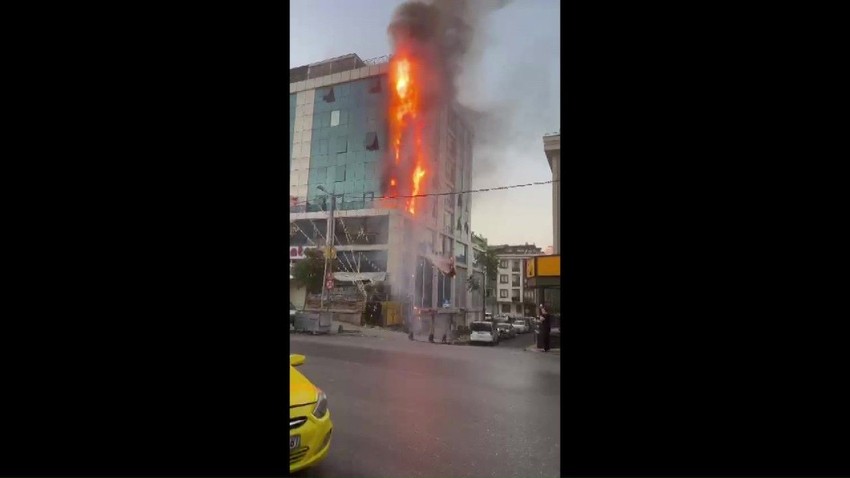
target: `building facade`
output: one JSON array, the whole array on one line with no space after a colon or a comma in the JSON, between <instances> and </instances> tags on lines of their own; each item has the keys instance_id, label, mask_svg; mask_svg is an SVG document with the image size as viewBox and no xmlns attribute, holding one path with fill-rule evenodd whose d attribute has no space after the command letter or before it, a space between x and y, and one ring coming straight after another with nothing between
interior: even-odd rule
<instances>
[{"instance_id":1,"label":"building facade","mask_svg":"<svg viewBox=\"0 0 850 478\"><path fill-rule=\"evenodd\" d=\"M341 286L361 286L368 281L384 281L389 287L393 300L417 307L429 308L449 305L456 308L471 309L476 306L473 293L466 288L472 265L470 195L452 194L417 198L417 215L410 214L401 200L381 198L385 194L384 161L390 161L388 107L390 89L387 60L366 62L352 54L290 70L290 247L324 247L331 193L335 198L334 244L336 257L333 261L334 276ZM437 112L424 193L450 193L471 189L473 133L460 106L452 105ZM453 259L455 276L443 273L434 263L448 260Z\"/></svg>"},{"instance_id":2,"label":"building facade","mask_svg":"<svg viewBox=\"0 0 850 478\"><path fill-rule=\"evenodd\" d=\"M553 208L553 244L554 254L560 254L560 234L561 230L560 213L560 202L561 204L560 191L561 187L560 180L560 132L556 133L550 134L543 136L544 149L552 174Z\"/></svg>"},{"instance_id":3,"label":"building facade","mask_svg":"<svg viewBox=\"0 0 850 478\"><path fill-rule=\"evenodd\" d=\"M491 247L499 259L498 275L495 287L495 300L498 308L497 313L513 317L536 316L533 299L526 294L527 287L525 273L528 259L535 256L542 255L542 249L534 245L501 245Z\"/></svg>"}]
</instances>

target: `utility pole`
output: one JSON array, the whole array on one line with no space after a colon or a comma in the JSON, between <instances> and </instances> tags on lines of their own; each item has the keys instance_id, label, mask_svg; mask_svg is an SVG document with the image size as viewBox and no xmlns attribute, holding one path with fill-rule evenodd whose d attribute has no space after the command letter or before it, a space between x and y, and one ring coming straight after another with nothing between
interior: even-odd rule
<instances>
[{"instance_id":1,"label":"utility pole","mask_svg":"<svg viewBox=\"0 0 850 478\"><path fill-rule=\"evenodd\" d=\"M482 314L481 319L482 321L486 319L486 268L482 277L482 282L481 286L482 292Z\"/></svg>"},{"instance_id":2,"label":"utility pole","mask_svg":"<svg viewBox=\"0 0 850 478\"><path fill-rule=\"evenodd\" d=\"M329 289L327 288L328 276L328 272L332 272L333 267L331 262L330 262L335 231L334 211L335 207L335 196L327 191L323 186L319 185L318 189L328 194L331 198L328 218L326 236L326 244L324 268L322 283L321 308L324 310L326 293L328 293L327 301L329 308L330 304Z\"/></svg>"}]
</instances>

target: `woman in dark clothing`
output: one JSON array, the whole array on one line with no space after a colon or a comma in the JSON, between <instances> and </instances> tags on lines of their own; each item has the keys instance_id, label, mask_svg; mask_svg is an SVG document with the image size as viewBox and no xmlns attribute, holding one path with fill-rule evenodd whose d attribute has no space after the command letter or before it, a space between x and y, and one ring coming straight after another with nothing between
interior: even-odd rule
<instances>
[{"instance_id":1,"label":"woman in dark clothing","mask_svg":"<svg viewBox=\"0 0 850 478\"><path fill-rule=\"evenodd\" d=\"M540 304L539 313L541 317L541 321L539 327L539 331L543 344L543 348L544 352L548 352L550 348L550 340L551 320L551 316L548 311L543 304Z\"/></svg>"}]
</instances>

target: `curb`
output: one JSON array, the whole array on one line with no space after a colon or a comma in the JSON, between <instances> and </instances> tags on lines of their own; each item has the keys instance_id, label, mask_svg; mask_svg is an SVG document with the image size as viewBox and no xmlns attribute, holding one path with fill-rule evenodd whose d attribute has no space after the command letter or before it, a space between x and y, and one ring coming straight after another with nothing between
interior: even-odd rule
<instances>
[{"instance_id":1,"label":"curb","mask_svg":"<svg viewBox=\"0 0 850 478\"><path fill-rule=\"evenodd\" d=\"M543 349L538 349L536 345L532 345L527 347L523 350L530 352L539 353L547 353L542 350ZM559 348L550 348L549 352L548 353L553 354L560 355L561 349Z\"/></svg>"}]
</instances>

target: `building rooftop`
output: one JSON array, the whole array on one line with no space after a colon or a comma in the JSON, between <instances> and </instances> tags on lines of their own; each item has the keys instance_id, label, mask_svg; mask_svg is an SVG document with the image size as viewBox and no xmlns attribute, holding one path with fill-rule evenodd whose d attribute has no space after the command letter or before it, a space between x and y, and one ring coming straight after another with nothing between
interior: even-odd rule
<instances>
[{"instance_id":1,"label":"building rooftop","mask_svg":"<svg viewBox=\"0 0 850 478\"><path fill-rule=\"evenodd\" d=\"M357 55L353 53L290 69L290 83L312 79L336 73L357 69L368 65Z\"/></svg>"},{"instance_id":2,"label":"building rooftop","mask_svg":"<svg viewBox=\"0 0 850 478\"><path fill-rule=\"evenodd\" d=\"M497 254L504 254L527 255L535 255L543 253L542 249L534 244L514 245L497 245L489 247Z\"/></svg>"}]
</instances>

